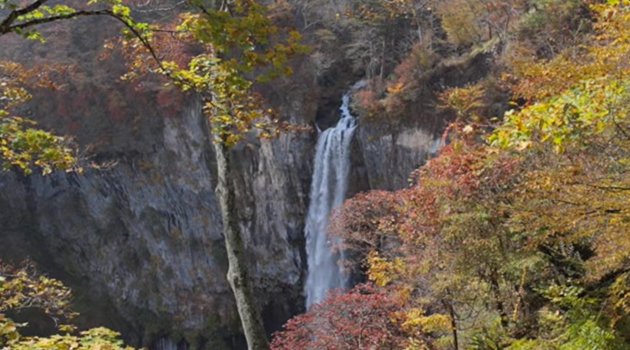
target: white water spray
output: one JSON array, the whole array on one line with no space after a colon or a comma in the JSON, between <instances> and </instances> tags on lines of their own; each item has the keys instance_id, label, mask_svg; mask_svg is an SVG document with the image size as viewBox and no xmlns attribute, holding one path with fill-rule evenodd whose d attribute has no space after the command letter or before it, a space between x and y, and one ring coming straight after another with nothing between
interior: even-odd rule
<instances>
[{"instance_id":1,"label":"white water spray","mask_svg":"<svg viewBox=\"0 0 630 350\"><path fill-rule=\"evenodd\" d=\"M328 237L327 230L331 211L344 202L350 166L350 146L352 137L357 125L355 118L349 112L350 95L346 93L343 97L340 109L341 117L336 126L325 130L319 134L316 150L314 169L310 195L310 203L305 227L306 245L308 268L307 278L305 286L307 309L323 300L331 289L346 288L348 283L348 276L341 268L338 263L340 255L335 253L331 249L332 238Z\"/></svg>"}]
</instances>

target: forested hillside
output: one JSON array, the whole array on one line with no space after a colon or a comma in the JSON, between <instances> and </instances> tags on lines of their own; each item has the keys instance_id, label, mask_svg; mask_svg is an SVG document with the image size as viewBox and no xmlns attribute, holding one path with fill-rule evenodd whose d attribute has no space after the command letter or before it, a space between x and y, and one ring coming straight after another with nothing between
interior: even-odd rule
<instances>
[{"instance_id":1,"label":"forested hillside","mask_svg":"<svg viewBox=\"0 0 630 350\"><path fill-rule=\"evenodd\" d=\"M532 52L526 44L542 39L547 30L525 40L511 36L501 70L471 85L446 90L440 95L442 105L458 116L444 133L447 144L438 155L411 175L414 185L396 192L373 191L350 198L335 215L331 230L346 242L339 248L351 250L353 258L348 265L364 267L369 284L357 286L348 294L334 294L304 315L292 319L274 341L275 349L315 348L320 349L392 348L423 349L624 349L630 347L629 330L630 158L630 12L626 3L591 4L589 21L579 25L591 28L570 45L556 39ZM510 94L513 108L500 118L488 114L488 102L498 88ZM557 16L556 11L545 14L531 13L512 19L526 26L545 19L533 16ZM404 92L410 82L391 82L384 101ZM451 29L457 41L465 39L457 36L466 26Z\"/></svg>"},{"instance_id":2,"label":"forested hillside","mask_svg":"<svg viewBox=\"0 0 630 350\"><path fill-rule=\"evenodd\" d=\"M630 348L630 0L376 0L92 1L0 0L0 323L0 349L124 349L126 345L159 350L214 349L250 349L565 350Z\"/></svg>"}]
</instances>

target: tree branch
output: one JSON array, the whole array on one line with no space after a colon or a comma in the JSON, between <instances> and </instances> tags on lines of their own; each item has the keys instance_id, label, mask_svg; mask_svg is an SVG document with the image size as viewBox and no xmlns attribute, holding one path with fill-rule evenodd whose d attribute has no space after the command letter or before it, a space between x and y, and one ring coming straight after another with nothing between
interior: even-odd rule
<instances>
[{"instance_id":1,"label":"tree branch","mask_svg":"<svg viewBox=\"0 0 630 350\"><path fill-rule=\"evenodd\" d=\"M78 11L66 14L48 17L36 19L12 25L9 26L0 30L0 34L4 34L17 31L38 25L54 22L56 21L69 19L81 16L108 15L107 10L100 10L96 11Z\"/></svg>"},{"instance_id":2,"label":"tree branch","mask_svg":"<svg viewBox=\"0 0 630 350\"><path fill-rule=\"evenodd\" d=\"M131 22L127 19L118 15L111 10L107 9L101 10L79 10L71 13L36 19L4 27L0 26L0 35L21 30L39 25L57 21L70 19L83 16L106 16L114 18L125 26L140 42L149 53L158 66L162 73L171 79L183 85L189 85L187 82L172 76L172 75L164 65L161 59L154 48L146 37L135 28ZM19 14L15 17L34 10L48 0L37 0L39 1L19 11L14 12ZM16 20L14 18L9 22L11 15L2 23L12 23Z\"/></svg>"},{"instance_id":3,"label":"tree branch","mask_svg":"<svg viewBox=\"0 0 630 350\"><path fill-rule=\"evenodd\" d=\"M21 9L13 10L0 24L0 34L4 34L10 32L10 28L12 24L18 17L29 13L34 11L40 7L49 0L36 0L35 2Z\"/></svg>"}]
</instances>

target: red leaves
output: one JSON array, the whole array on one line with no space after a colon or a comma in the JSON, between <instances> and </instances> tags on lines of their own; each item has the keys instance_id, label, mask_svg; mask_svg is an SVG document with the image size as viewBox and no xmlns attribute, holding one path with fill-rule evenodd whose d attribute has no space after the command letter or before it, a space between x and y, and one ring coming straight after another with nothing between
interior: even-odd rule
<instances>
[{"instance_id":1,"label":"red leaves","mask_svg":"<svg viewBox=\"0 0 630 350\"><path fill-rule=\"evenodd\" d=\"M333 213L330 226L330 232L335 235L342 238L348 245L345 249L356 251L364 255L368 252L378 248L384 236L392 230L394 221L396 220L396 209L401 203L399 199L394 192L382 191L372 191L359 194L346 202L343 207Z\"/></svg>"},{"instance_id":2,"label":"red leaves","mask_svg":"<svg viewBox=\"0 0 630 350\"><path fill-rule=\"evenodd\" d=\"M391 320L393 314L401 306L388 295L369 284L362 284L347 293L334 292L323 302L314 306L309 312L295 317L287 322L284 330L275 334L270 348L276 350L317 349L339 350L372 349L398 349L404 346L406 339Z\"/></svg>"},{"instance_id":3,"label":"red leaves","mask_svg":"<svg viewBox=\"0 0 630 350\"><path fill-rule=\"evenodd\" d=\"M376 191L360 194L349 200L332 217L330 231L344 240L346 246L344 248L359 254L363 259L371 250L382 250L388 241L400 239L408 243L415 244L429 236L433 236L439 233L443 223L451 213L450 202L475 202L488 197L511 182L520 168L519 161L506 155L500 156L490 153L479 143L466 136L457 136L460 125L453 125L452 129L456 139L442 149L440 155L415 172L416 184L408 188L394 192Z\"/></svg>"}]
</instances>

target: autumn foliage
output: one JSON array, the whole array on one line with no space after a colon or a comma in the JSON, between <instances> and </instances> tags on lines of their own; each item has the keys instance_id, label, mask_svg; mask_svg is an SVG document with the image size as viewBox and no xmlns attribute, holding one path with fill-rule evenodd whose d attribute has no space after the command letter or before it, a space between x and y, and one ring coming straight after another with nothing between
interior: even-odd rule
<instances>
[{"instance_id":1,"label":"autumn foliage","mask_svg":"<svg viewBox=\"0 0 630 350\"><path fill-rule=\"evenodd\" d=\"M70 349L83 350L105 349L110 350L133 350L129 347L125 347L117 332L101 327L78 332L76 327L71 322L78 314L71 309L72 294L70 289L57 280L38 273L33 264L25 263L18 267L0 262L0 346L4 349L27 350L35 349L42 350ZM28 323L18 323L13 318L23 312L37 310L45 317L51 320L59 334L48 336L27 336L22 334Z\"/></svg>"},{"instance_id":2,"label":"autumn foliage","mask_svg":"<svg viewBox=\"0 0 630 350\"><path fill-rule=\"evenodd\" d=\"M505 70L492 78L494 84L480 83L446 90L440 95L444 110L456 114L456 121L445 133L447 143L438 156L416 171L410 187L394 192L373 191L348 200L332 219L332 232L344 239L346 248L357 253L367 278L385 295L398 303L394 326L407 337L406 349L627 349L630 345L630 234L630 67L627 60L630 47L630 2L610 1L588 7L596 20L589 24L595 32L581 38L582 47L566 47L550 59L539 59L535 55L506 62ZM488 89L498 85L510 91L515 102L500 122L487 115ZM282 339L312 339L321 326L312 318L304 317L283 332ZM550 2L545 4L560 11L577 4ZM506 7L498 3L496 13L505 13ZM340 316L332 309L328 317Z\"/></svg>"},{"instance_id":3,"label":"autumn foliage","mask_svg":"<svg viewBox=\"0 0 630 350\"><path fill-rule=\"evenodd\" d=\"M346 293L340 292L333 292L322 303L314 305L308 312L292 319L286 324L283 331L276 334L270 348L277 350L310 349L333 349L340 350L363 349L398 349L404 346L406 339L403 334L395 325L394 313L398 310L399 305L388 295L368 284L356 286L353 290Z\"/></svg>"},{"instance_id":4,"label":"autumn foliage","mask_svg":"<svg viewBox=\"0 0 630 350\"><path fill-rule=\"evenodd\" d=\"M38 128L36 123L32 120L18 116L18 108L31 99L29 89L46 88L55 89L54 76L64 72L64 67L45 66L29 68L14 62L0 61L0 170L16 169L27 174L31 173L35 170L39 170L44 174L49 174L55 169L71 170L78 169L77 165L76 152L68 140Z\"/></svg>"}]
</instances>

